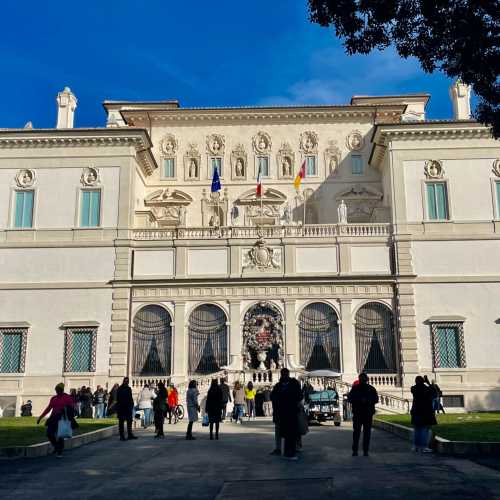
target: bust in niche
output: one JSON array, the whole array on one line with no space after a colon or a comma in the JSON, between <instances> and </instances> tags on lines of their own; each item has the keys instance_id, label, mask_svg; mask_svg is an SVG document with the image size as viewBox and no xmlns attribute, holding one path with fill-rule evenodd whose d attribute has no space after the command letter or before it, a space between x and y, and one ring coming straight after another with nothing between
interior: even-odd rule
<instances>
[{"instance_id":1,"label":"bust in niche","mask_svg":"<svg viewBox=\"0 0 500 500\"><path fill-rule=\"evenodd\" d=\"M240 158L238 158L236 162L235 169L235 173L236 177L243 177L244 175L244 167L243 160Z\"/></svg>"},{"instance_id":2,"label":"bust in niche","mask_svg":"<svg viewBox=\"0 0 500 500\"><path fill-rule=\"evenodd\" d=\"M305 149L308 153L309 152L314 148L314 143L310 136L311 135L308 135L305 142Z\"/></svg>"},{"instance_id":3,"label":"bust in niche","mask_svg":"<svg viewBox=\"0 0 500 500\"><path fill-rule=\"evenodd\" d=\"M193 179L198 177L198 169L196 160L193 157L190 161L189 165L188 174L189 178Z\"/></svg>"},{"instance_id":4,"label":"bust in niche","mask_svg":"<svg viewBox=\"0 0 500 500\"><path fill-rule=\"evenodd\" d=\"M268 145L266 140L264 136L260 136L259 143L259 148L261 151L265 151L266 150Z\"/></svg>"},{"instance_id":5,"label":"bust in niche","mask_svg":"<svg viewBox=\"0 0 500 500\"><path fill-rule=\"evenodd\" d=\"M25 170L22 175L21 180L21 184L24 186L29 186L31 185L33 181L33 177L32 173L28 170Z\"/></svg>"},{"instance_id":6,"label":"bust in niche","mask_svg":"<svg viewBox=\"0 0 500 500\"><path fill-rule=\"evenodd\" d=\"M435 163L437 162L431 162L430 166L429 167L429 173L431 177L438 177L439 175L439 169L437 164Z\"/></svg>"},{"instance_id":7,"label":"bust in niche","mask_svg":"<svg viewBox=\"0 0 500 500\"><path fill-rule=\"evenodd\" d=\"M171 138L167 138L164 144L164 151L170 154L174 152L175 146L175 145Z\"/></svg>"},{"instance_id":8,"label":"bust in niche","mask_svg":"<svg viewBox=\"0 0 500 500\"><path fill-rule=\"evenodd\" d=\"M212 150L214 154L218 154L221 148L221 145L218 139L216 138L215 137L212 141Z\"/></svg>"},{"instance_id":9,"label":"bust in niche","mask_svg":"<svg viewBox=\"0 0 500 500\"><path fill-rule=\"evenodd\" d=\"M288 177L292 175L291 172L291 163L290 158L286 157L284 157L282 161L282 174L284 177Z\"/></svg>"},{"instance_id":10,"label":"bust in niche","mask_svg":"<svg viewBox=\"0 0 500 500\"><path fill-rule=\"evenodd\" d=\"M92 184L96 182L97 178L96 173L94 170L95 169L89 169L89 171L87 177L87 182L88 184Z\"/></svg>"}]
</instances>

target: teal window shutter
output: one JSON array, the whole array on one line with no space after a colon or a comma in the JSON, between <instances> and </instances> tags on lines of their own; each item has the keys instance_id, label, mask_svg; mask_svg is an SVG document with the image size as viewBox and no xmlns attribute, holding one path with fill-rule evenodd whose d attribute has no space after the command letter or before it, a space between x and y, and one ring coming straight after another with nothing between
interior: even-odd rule
<instances>
[{"instance_id":1,"label":"teal window shutter","mask_svg":"<svg viewBox=\"0 0 500 500\"><path fill-rule=\"evenodd\" d=\"M432 220L436 220L438 218L437 215L437 211L435 191L435 184L429 183L426 185L427 191L428 213L428 219Z\"/></svg>"},{"instance_id":2,"label":"teal window shutter","mask_svg":"<svg viewBox=\"0 0 500 500\"><path fill-rule=\"evenodd\" d=\"M98 227L100 223L100 202L101 194L100 190L84 190L81 194L80 223L80 227Z\"/></svg>"},{"instance_id":3,"label":"teal window shutter","mask_svg":"<svg viewBox=\"0 0 500 500\"><path fill-rule=\"evenodd\" d=\"M267 177L269 176L269 158L264 156L265 157L259 157L259 166L261 173L262 176Z\"/></svg>"},{"instance_id":4,"label":"teal window shutter","mask_svg":"<svg viewBox=\"0 0 500 500\"><path fill-rule=\"evenodd\" d=\"M352 155L351 159L352 163L351 166L353 175L362 175L364 172L362 157L359 155Z\"/></svg>"},{"instance_id":5,"label":"teal window shutter","mask_svg":"<svg viewBox=\"0 0 500 500\"><path fill-rule=\"evenodd\" d=\"M438 337L437 341L438 353L438 366L445 368L455 368L461 366L460 351L458 332L457 327L438 327L436 332Z\"/></svg>"},{"instance_id":6,"label":"teal window shutter","mask_svg":"<svg viewBox=\"0 0 500 500\"><path fill-rule=\"evenodd\" d=\"M428 219L433 220L448 220L448 210L446 186L445 183L427 183L426 187L427 191L428 215Z\"/></svg>"},{"instance_id":7,"label":"teal window shutter","mask_svg":"<svg viewBox=\"0 0 500 500\"><path fill-rule=\"evenodd\" d=\"M88 372L92 371L92 360L93 338L93 333L89 331L75 331L70 333L71 337L71 348L68 354L70 358L68 365L68 371L73 372Z\"/></svg>"},{"instance_id":8,"label":"teal window shutter","mask_svg":"<svg viewBox=\"0 0 500 500\"><path fill-rule=\"evenodd\" d=\"M174 158L166 158L164 161L164 176L170 178L176 177L175 176L175 163Z\"/></svg>"},{"instance_id":9,"label":"teal window shutter","mask_svg":"<svg viewBox=\"0 0 500 500\"><path fill-rule=\"evenodd\" d=\"M90 223L90 191L82 191L81 194L80 220L80 227L89 227Z\"/></svg>"},{"instance_id":10,"label":"teal window shutter","mask_svg":"<svg viewBox=\"0 0 500 500\"><path fill-rule=\"evenodd\" d=\"M15 207L14 228L31 228L33 223L33 213L34 191L17 191L15 195Z\"/></svg>"},{"instance_id":11,"label":"teal window shutter","mask_svg":"<svg viewBox=\"0 0 500 500\"><path fill-rule=\"evenodd\" d=\"M497 211L496 218L499 219L500 219L500 182L496 182L496 193Z\"/></svg>"},{"instance_id":12,"label":"teal window shutter","mask_svg":"<svg viewBox=\"0 0 500 500\"><path fill-rule=\"evenodd\" d=\"M2 333L0 336L1 355L0 360L0 373L19 373L21 368L22 344L22 333Z\"/></svg>"},{"instance_id":13,"label":"teal window shutter","mask_svg":"<svg viewBox=\"0 0 500 500\"><path fill-rule=\"evenodd\" d=\"M214 172L216 168L218 171L219 176L222 176L221 165L221 158L212 158L212 177Z\"/></svg>"},{"instance_id":14,"label":"teal window shutter","mask_svg":"<svg viewBox=\"0 0 500 500\"><path fill-rule=\"evenodd\" d=\"M316 157L314 156L307 156L306 161L306 177L309 176L313 176L317 175L316 170Z\"/></svg>"}]
</instances>

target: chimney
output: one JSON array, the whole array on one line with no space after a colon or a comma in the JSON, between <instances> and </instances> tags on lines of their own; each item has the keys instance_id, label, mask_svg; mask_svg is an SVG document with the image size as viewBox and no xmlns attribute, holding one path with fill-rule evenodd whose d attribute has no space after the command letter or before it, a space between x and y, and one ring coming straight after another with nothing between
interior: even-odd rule
<instances>
[{"instance_id":1,"label":"chimney","mask_svg":"<svg viewBox=\"0 0 500 500\"><path fill-rule=\"evenodd\" d=\"M56 100L57 104L57 123L56 128L73 128L74 118L74 114L77 104L77 100L75 95L71 91L69 87L65 87L63 91L58 93Z\"/></svg>"},{"instance_id":2,"label":"chimney","mask_svg":"<svg viewBox=\"0 0 500 500\"><path fill-rule=\"evenodd\" d=\"M471 90L470 86L465 84L461 80L456 80L450 87L449 92L453 107L453 114L455 120L467 120L471 118L470 100Z\"/></svg>"}]
</instances>

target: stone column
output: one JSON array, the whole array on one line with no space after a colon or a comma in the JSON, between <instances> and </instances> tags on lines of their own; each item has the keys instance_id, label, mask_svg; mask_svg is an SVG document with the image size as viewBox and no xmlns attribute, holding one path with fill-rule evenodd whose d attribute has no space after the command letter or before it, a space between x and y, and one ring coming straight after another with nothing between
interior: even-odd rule
<instances>
[{"instance_id":1,"label":"stone column","mask_svg":"<svg viewBox=\"0 0 500 500\"><path fill-rule=\"evenodd\" d=\"M242 369L241 351L242 347L242 336L240 319L241 305L241 300L228 300L229 308L229 312L230 316L229 321L229 365L231 369L238 370Z\"/></svg>"},{"instance_id":2,"label":"stone column","mask_svg":"<svg viewBox=\"0 0 500 500\"><path fill-rule=\"evenodd\" d=\"M185 318L186 302L184 301L176 301L174 304L174 316L173 339L172 345L173 353L173 367L172 372L174 377L183 379L186 377L188 369L188 338Z\"/></svg>"},{"instance_id":3,"label":"stone column","mask_svg":"<svg viewBox=\"0 0 500 500\"><path fill-rule=\"evenodd\" d=\"M295 310L296 304L296 299L284 299L285 313L285 346L286 366L291 369L295 368L300 365L299 346L299 342L297 332L297 323Z\"/></svg>"},{"instance_id":4,"label":"stone column","mask_svg":"<svg viewBox=\"0 0 500 500\"><path fill-rule=\"evenodd\" d=\"M352 313L352 299L340 299L341 319L340 327L342 356L342 371L344 375L344 380L351 382L357 378L356 355L355 330L354 319Z\"/></svg>"}]
</instances>

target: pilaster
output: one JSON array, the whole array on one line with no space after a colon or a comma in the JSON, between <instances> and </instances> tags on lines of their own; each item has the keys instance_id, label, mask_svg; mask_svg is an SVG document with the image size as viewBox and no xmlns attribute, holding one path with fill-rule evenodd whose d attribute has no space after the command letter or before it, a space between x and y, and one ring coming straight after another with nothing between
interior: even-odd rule
<instances>
[{"instance_id":1,"label":"pilaster","mask_svg":"<svg viewBox=\"0 0 500 500\"><path fill-rule=\"evenodd\" d=\"M174 318L173 337L172 348L174 355L172 372L175 377L184 377L187 375L188 347L188 341L185 322L186 302L184 301L176 301L174 304Z\"/></svg>"},{"instance_id":2,"label":"pilaster","mask_svg":"<svg viewBox=\"0 0 500 500\"><path fill-rule=\"evenodd\" d=\"M185 278L187 275L187 247L183 246L175 246L175 278Z\"/></svg>"},{"instance_id":3,"label":"pilaster","mask_svg":"<svg viewBox=\"0 0 500 500\"><path fill-rule=\"evenodd\" d=\"M130 298L131 292L130 288L114 288L112 294L112 312L111 325L110 348L110 358L109 377L117 379L110 382L120 381L120 379L128 374L129 330Z\"/></svg>"},{"instance_id":4,"label":"pilaster","mask_svg":"<svg viewBox=\"0 0 500 500\"><path fill-rule=\"evenodd\" d=\"M299 348L298 332L297 331L298 327L296 317L296 299L284 299L285 319L285 344L286 358L289 362L289 367L293 369L295 363L295 366L300 365Z\"/></svg>"},{"instance_id":5,"label":"pilaster","mask_svg":"<svg viewBox=\"0 0 500 500\"><path fill-rule=\"evenodd\" d=\"M229 366L233 369L238 370L242 368L241 363L241 345L242 339L240 318L241 304L241 300L228 300L229 308L229 314L230 318L229 325L229 355L230 353Z\"/></svg>"},{"instance_id":6,"label":"pilaster","mask_svg":"<svg viewBox=\"0 0 500 500\"><path fill-rule=\"evenodd\" d=\"M342 356L342 370L345 380L349 382L357 378L356 353L355 330L355 326L352 313L352 299L340 299L340 306L341 318L340 327Z\"/></svg>"}]
</instances>

